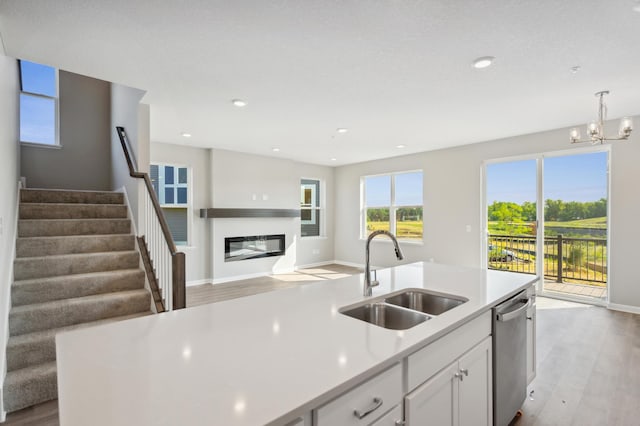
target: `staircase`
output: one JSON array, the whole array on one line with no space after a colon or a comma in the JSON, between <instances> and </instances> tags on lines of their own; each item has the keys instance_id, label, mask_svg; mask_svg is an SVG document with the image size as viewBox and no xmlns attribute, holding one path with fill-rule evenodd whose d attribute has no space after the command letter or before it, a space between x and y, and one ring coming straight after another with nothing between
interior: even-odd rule
<instances>
[{"instance_id":1,"label":"staircase","mask_svg":"<svg viewBox=\"0 0 640 426\"><path fill-rule=\"evenodd\" d=\"M38 403L57 398L55 333L151 314L151 296L144 287L145 279L140 261L122 193L23 189L20 194L18 233L14 266L14 280L11 292L12 307L9 316L9 338L7 348L7 373L4 385L4 407L7 412L15 411Z\"/></svg>"}]
</instances>

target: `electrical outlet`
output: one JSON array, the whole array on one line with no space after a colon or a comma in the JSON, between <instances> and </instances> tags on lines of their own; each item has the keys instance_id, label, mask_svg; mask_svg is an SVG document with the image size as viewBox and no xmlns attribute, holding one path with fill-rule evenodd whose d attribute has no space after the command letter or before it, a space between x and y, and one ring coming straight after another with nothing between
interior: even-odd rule
<instances>
[{"instance_id":1,"label":"electrical outlet","mask_svg":"<svg viewBox=\"0 0 640 426\"><path fill-rule=\"evenodd\" d=\"M312 252L312 254L317 255L321 254L320 253L320 250L318 249L313 249Z\"/></svg>"},{"instance_id":2,"label":"electrical outlet","mask_svg":"<svg viewBox=\"0 0 640 426\"><path fill-rule=\"evenodd\" d=\"M257 196L256 194L252 194L252 200L255 201L257 200Z\"/></svg>"},{"instance_id":3,"label":"electrical outlet","mask_svg":"<svg viewBox=\"0 0 640 426\"><path fill-rule=\"evenodd\" d=\"M471 225L466 225L466 232L469 233L471 232Z\"/></svg>"},{"instance_id":4,"label":"electrical outlet","mask_svg":"<svg viewBox=\"0 0 640 426\"><path fill-rule=\"evenodd\" d=\"M269 198L268 194L262 194L262 199L263 201L267 201Z\"/></svg>"}]
</instances>

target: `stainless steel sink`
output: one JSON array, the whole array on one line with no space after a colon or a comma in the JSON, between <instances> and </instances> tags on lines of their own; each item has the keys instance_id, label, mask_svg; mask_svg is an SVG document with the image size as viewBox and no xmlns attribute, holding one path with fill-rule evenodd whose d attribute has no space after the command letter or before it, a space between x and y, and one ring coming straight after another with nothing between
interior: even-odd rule
<instances>
[{"instance_id":1,"label":"stainless steel sink","mask_svg":"<svg viewBox=\"0 0 640 426\"><path fill-rule=\"evenodd\" d=\"M457 296L437 294L418 289L412 289L384 299L386 303L425 313L431 315L439 315L466 302L467 299Z\"/></svg>"},{"instance_id":2,"label":"stainless steel sink","mask_svg":"<svg viewBox=\"0 0 640 426\"><path fill-rule=\"evenodd\" d=\"M340 312L345 315L382 327L395 330L405 330L428 320L429 316L422 313L380 302L375 303L369 303L350 308Z\"/></svg>"}]
</instances>

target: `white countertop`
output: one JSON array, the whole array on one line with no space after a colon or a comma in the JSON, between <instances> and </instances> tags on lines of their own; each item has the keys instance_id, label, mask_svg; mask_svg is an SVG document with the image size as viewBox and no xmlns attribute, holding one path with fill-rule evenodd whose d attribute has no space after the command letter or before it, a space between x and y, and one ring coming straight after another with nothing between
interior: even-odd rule
<instances>
[{"instance_id":1,"label":"white countertop","mask_svg":"<svg viewBox=\"0 0 640 426\"><path fill-rule=\"evenodd\" d=\"M536 280L536 276L420 262L378 271L379 287L374 288L373 297L405 288L422 288L467 297L469 301L441 315L405 331L388 330L339 314L338 309L362 300L362 275L300 286L293 288L65 333L57 335L57 355L60 421L62 426L111 425L248 425L282 424L327 401L361 381L527 287Z\"/></svg>"}]
</instances>

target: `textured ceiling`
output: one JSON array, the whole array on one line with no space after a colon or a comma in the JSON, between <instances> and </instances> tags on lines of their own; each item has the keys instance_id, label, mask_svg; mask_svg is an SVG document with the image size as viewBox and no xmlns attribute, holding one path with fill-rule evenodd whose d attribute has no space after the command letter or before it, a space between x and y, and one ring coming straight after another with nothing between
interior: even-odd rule
<instances>
[{"instance_id":1,"label":"textured ceiling","mask_svg":"<svg viewBox=\"0 0 640 426\"><path fill-rule=\"evenodd\" d=\"M438 1L384 0L162 0L59 0L0 0L0 31L7 55L48 64L59 68L147 90L143 101L151 105L151 141L242 151L328 165L339 165L477 142L584 123L596 116L596 91L608 89L609 118L640 114L640 13L633 11L634 0L442 0ZM474 58L488 55L497 57L494 66L479 71L470 66ZM244 109L232 106L231 100L239 97L249 103ZM350 129L345 134L335 132L341 126ZM568 140L558 140L558 147L568 146ZM582 68L577 74L569 71L574 65ZM180 136L183 131L193 135L189 140Z\"/></svg>"}]
</instances>

